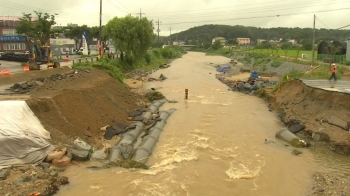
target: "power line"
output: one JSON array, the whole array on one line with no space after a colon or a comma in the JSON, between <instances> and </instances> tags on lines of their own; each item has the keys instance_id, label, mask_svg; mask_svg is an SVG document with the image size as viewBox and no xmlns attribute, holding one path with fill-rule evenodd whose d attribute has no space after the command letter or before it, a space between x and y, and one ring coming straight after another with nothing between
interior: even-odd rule
<instances>
[{"instance_id":1,"label":"power line","mask_svg":"<svg viewBox=\"0 0 350 196\"><path fill-rule=\"evenodd\" d=\"M263 2L259 3L248 4L240 5L230 6L220 7L212 8L200 9L196 9L196 11L207 10L223 9L232 8L242 7L251 5L266 4L270 3L281 2L280 0L276 0L276 1ZM164 13L180 13L187 12L185 13L192 12L194 11L192 10L184 10L182 11L165 12L161 12L149 13L149 15L154 15L154 14L158 15Z\"/></svg>"},{"instance_id":2,"label":"power line","mask_svg":"<svg viewBox=\"0 0 350 196\"><path fill-rule=\"evenodd\" d=\"M182 22L172 23L173 25L176 24L188 24L201 23L218 22L225 21L236 20L251 19L255 19L260 18L258 19L264 18L268 18L284 16L290 16L301 15L315 13L328 12L342 10L346 10L350 9L350 8L338 8L340 9L322 10L314 12L307 12L295 14L285 14L269 15L263 16L245 17L236 18L226 19L215 20L197 21L190 21ZM164 25L168 25L170 24L166 24Z\"/></svg>"},{"instance_id":3,"label":"power line","mask_svg":"<svg viewBox=\"0 0 350 196\"><path fill-rule=\"evenodd\" d=\"M170 44L169 44L171 47L172 43L172 36L171 31L172 29L171 24L169 29L170 31Z\"/></svg>"},{"instance_id":4,"label":"power line","mask_svg":"<svg viewBox=\"0 0 350 196\"><path fill-rule=\"evenodd\" d=\"M236 11L241 11L252 10L256 10L257 8L264 9L285 7L288 7L292 5L297 5L303 7L308 4L312 4L316 3L316 5L320 5L318 4L323 3L329 2L327 4L328 6L330 2L334 2L334 0L318 1L317 1L314 0L310 1L303 1L301 5L300 3L302 2L298 2L283 4L283 3L276 5L277 4L271 5L266 6L254 7L248 5L254 5L265 4L268 2L249 4L239 5L233 6L229 6L217 8L203 9L192 10L182 11L168 12L152 13L148 13L148 15L168 15L168 14L173 15L177 15L182 12L194 14L206 14L215 13L222 14L223 12L224 11L220 11L210 12L206 11L197 13L193 13L193 12L197 12L201 10L209 10L222 9L226 9L230 8L229 10L224 10L225 12L236 13ZM236 9L239 7L245 7L245 6L249 6L249 7L250 8L246 8L240 9L242 8ZM276 2L277 1L271 1L270 3ZM231 8L234 8L233 11ZM183 16L183 14L180 15ZM280 1L279 1L278 2L282 2ZM171 13L176 13L174 14Z\"/></svg>"},{"instance_id":5,"label":"power line","mask_svg":"<svg viewBox=\"0 0 350 196\"><path fill-rule=\"evenodd\" d=\"M125 13L131 13L128 11L124 11L126 10L122 9L118 6L114 4L109 0L107 0L110 5L111 3L111 5L119 10L123 11Z\"/></svg>"},{"instance_id":6,"label":"power line","mask_svg":"<svg viewBox=\"0 0 350 196\"><path fill-rule=\"evenodd\" d=\"M326 25L316 16L315 16L317 20L323 24L326 28L331 29Z\"/></svg>"},{"instance_id":7,"label":"power line","mask_svg":"<svg viewBox=\"0 0 350 196\"><path fill-rule=\"evenodd\" d=\"M131 13L132 11L126 7L118 0L116 1L121 5L127 10Z\"/></svg>"},{"instance_id":8,"label":"power line","mask_svg":"<svg viewBox=\"0 0 350 196\"><path fill-rule=\"evenodd\" d=\"M350 25L350 24L336 29L337 30L342 29L346 27L349 27Z\"/></svg>"},{"instance_id":9,"label":"power line","mask_svg":"<svg viewBox=\"0 0 350 196\"><path fill-rule=\"evenodd\" d=\"M319 6L329 5L330 4L325 2L324 4L318 3L317 5L311 4L312 5L307 5L306 3L302 5L298 4L286 4L278 6L260 7L253 8L239 9L235 9L234 11L216 12L202 13L190 14L192 13L186 14L181 14L181 16L178 14L174 16L172 15L163 15L165 16L159 15L163 18L171 19L186 18L196 18L201 17L199 18L207 17L220 16L238 14L258 13L267 12L278 11L285 10L289 10L293 9L293 10L301 8L313 8Z\"/></svg>"},{"instance_id":10,"label":"power line","mask_svg":"<svg viewBox=\"0 0 350 196\"><path fill-rule=\"evenodd\" d=\"M2 6L10 9L22 11L35 10L43 12L44 11L48 12L52 12L60 9L46 9L38 7L30 6L22 4L7 1L5 0L0 1L1 5ZM66 14L77 15L77 13L74 13L60 12L62 14ZM74 7L81 7L81 5L76 5L78 6L71 6Z\"/></svg>"},{"instance_id":11,"label":"power line","mask_svg":"<svg viewBox=\"0 0 350 196\"><path fill-rule=\"evenodd\" d=\"M140 13L136 13L139 15L140 21L142 17L142 14L146 14L141 12L141 7L140 9Z\"/></svg>"},{"instance_id":12,"label":"power line","mask_svg":"<svg viewBox=\"0 0 350 196\"><path fill-rule=\"evenodd\" d=\"M158 37L158 46L159 44L159 35L160 31L159 26L161 24L161 20L160 22L158 17L158 21L156 21L156 23L158 27L157 31Z\"/></svg>"}]
</instances>

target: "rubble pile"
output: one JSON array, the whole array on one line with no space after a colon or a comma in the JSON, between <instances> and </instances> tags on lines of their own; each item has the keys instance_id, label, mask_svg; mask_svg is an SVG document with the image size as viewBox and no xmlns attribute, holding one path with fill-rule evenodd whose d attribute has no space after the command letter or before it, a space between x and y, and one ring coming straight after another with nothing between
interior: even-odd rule
<instances>
[{"instance_id":1,"label":"rubble pile","mask_svg":"<svg viewBox=\"0 0 350 196\"><path fill-rule=\"evenodd\" d=\"M238 81L232 80L228 80L224 77L222 77L217 75L217 79L228 86L230 91L231 90L237 92L242 92L246 94L253 95L255 95L258 90L264 88L273 84L273 83L268 80L265 80L261 78L254 78L250 77L247 81L236 80Z\"/></svg>"},{"instance_id":2,"label":"rubble pile","mask_svg":"<svg viewBox=\"0 0 350 196\"><path fill-rule=\"evenodd\" d=\"M73 70L67 73L63 74L54 74L48 77L42 77L34 78L26 82L22 83L16 83L8 89L5 89L15 93L23 94L28 93L33 90L38 86L42 86L46 84L45 83L49 82L53 82L61 80L64 80L68 78L73 77L78 74L81 73L89 73L91 72L90 69L85 69L81 71L75 70Z\"/></svg>"}]
</instances>

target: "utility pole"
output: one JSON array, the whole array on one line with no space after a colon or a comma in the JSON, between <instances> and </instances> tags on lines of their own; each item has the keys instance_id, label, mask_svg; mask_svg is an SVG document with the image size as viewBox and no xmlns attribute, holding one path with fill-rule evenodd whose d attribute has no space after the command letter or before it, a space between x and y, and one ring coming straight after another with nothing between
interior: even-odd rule
<instances>
[{"instance_id":1,"label":"utility pole","mask_svg":"<svg viewBox=\"0 0 350 196\"><path fill-rule=\"evenodd\" d=\"M140 9L140 13L138 13L139 15L140 21L142 17L142 14L146 14L141 12L141 7Z\"/></svg>"},{"instance_id":2,"label":"utility pole","mask_svg":"<svg viewBox=\"0 0 350 196\"><path fill-rule=\"evenodd\" d=\"M159 45L159 31L160 33L159 25L161 24L161 20L160 22L158 17L158 21L156 21L156 23L158 27L157 31L158 35L158 47Z\"/></svg>"},{"instance_id":3,"label":"utility pole","mask_svg":"<svg viewBox=\"0 0 350 196\"><path fill-rule=\"evenodd\" d=\"M101 49L102 41L102 0L100 0L100 21L99 36L99 44L100 42L99 48L100 46L99 50L99 54L101 57L102 51L102 47Z\"/></svg>"},{"instance_id":4,"label":"utility pole","mask_svg":"<svg viewBox=\"0 0 350 196\"><path fill-rule=\"evenodd\" d=\"M313 35L312 50L312 67L314 64L314 58L315 44L315 23L316 17L314 14L313 27Z\"/></svg>"},{"instance_id":5,"label":"utility pole","mask_svg":"<svg viewBox=\"0 0 350 196\"><path fill-rule=\"evenodd\" d=\"M171 34L172 36L171 31L172 29L171 24L169 29L170 31L170 47L172 44L172 39Z\"/></svg>"}]
</instances>

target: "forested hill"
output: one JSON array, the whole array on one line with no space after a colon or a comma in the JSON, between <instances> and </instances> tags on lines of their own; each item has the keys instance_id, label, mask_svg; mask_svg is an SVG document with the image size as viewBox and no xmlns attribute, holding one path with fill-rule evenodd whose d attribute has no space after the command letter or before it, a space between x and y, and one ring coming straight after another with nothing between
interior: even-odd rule
<instances>
[{"instance_id":1,"label":"forested hill","mask_svg":"<svg viewBox=\"0 0 350 196\"><path fill-rule=\"evenodd\" d=\"M295 39L299 42L304 39L312 39L312 28L286 28L282 27L276 28L269 28L271 29L256 27L241 26L217 25L205 25L201 26L195 27L189 29L185 31L179 32L176 39L184 41L190 40L211 41L215 37L223 37L227 40L231 40L235 39L239 37L245 38L249 38L253 41L256 41L258 39L278 39L282 38L287 39ZM316 43L320 40L334 40L345 41L350 35L350 30L336 30L320 29L316 29ZM174 33L174 38L176 35Z\"/></svg>"}]
</instances>

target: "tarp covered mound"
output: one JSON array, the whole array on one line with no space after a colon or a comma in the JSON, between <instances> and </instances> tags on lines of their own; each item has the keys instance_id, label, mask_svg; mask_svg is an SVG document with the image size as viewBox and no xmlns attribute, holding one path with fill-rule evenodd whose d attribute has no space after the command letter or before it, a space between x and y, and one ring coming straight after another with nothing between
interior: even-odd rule
<instances>
[{"instance_id":1,"label":"tarp covered mound","mask_svg":"<svg viewBox=\"0 0 350 196\"><path fill-rule=\"evenodd\" d=\"M25 101L0 101L0 169L14 165L41 163L45 158L54 148L49 142L50 134L43 126L28 106Z\"/></svg>"},{"instance_id":2,"label":"tarp covered mound","mask_svg":"<svg viewBox=\"0 0 350 196\"><path fill-rule=\"evenodd\" d=\"M226 72L230 70L232 68L228 65L224 65L219 67L215 70L218 72Z\"/></svg>"}]
</instances>

